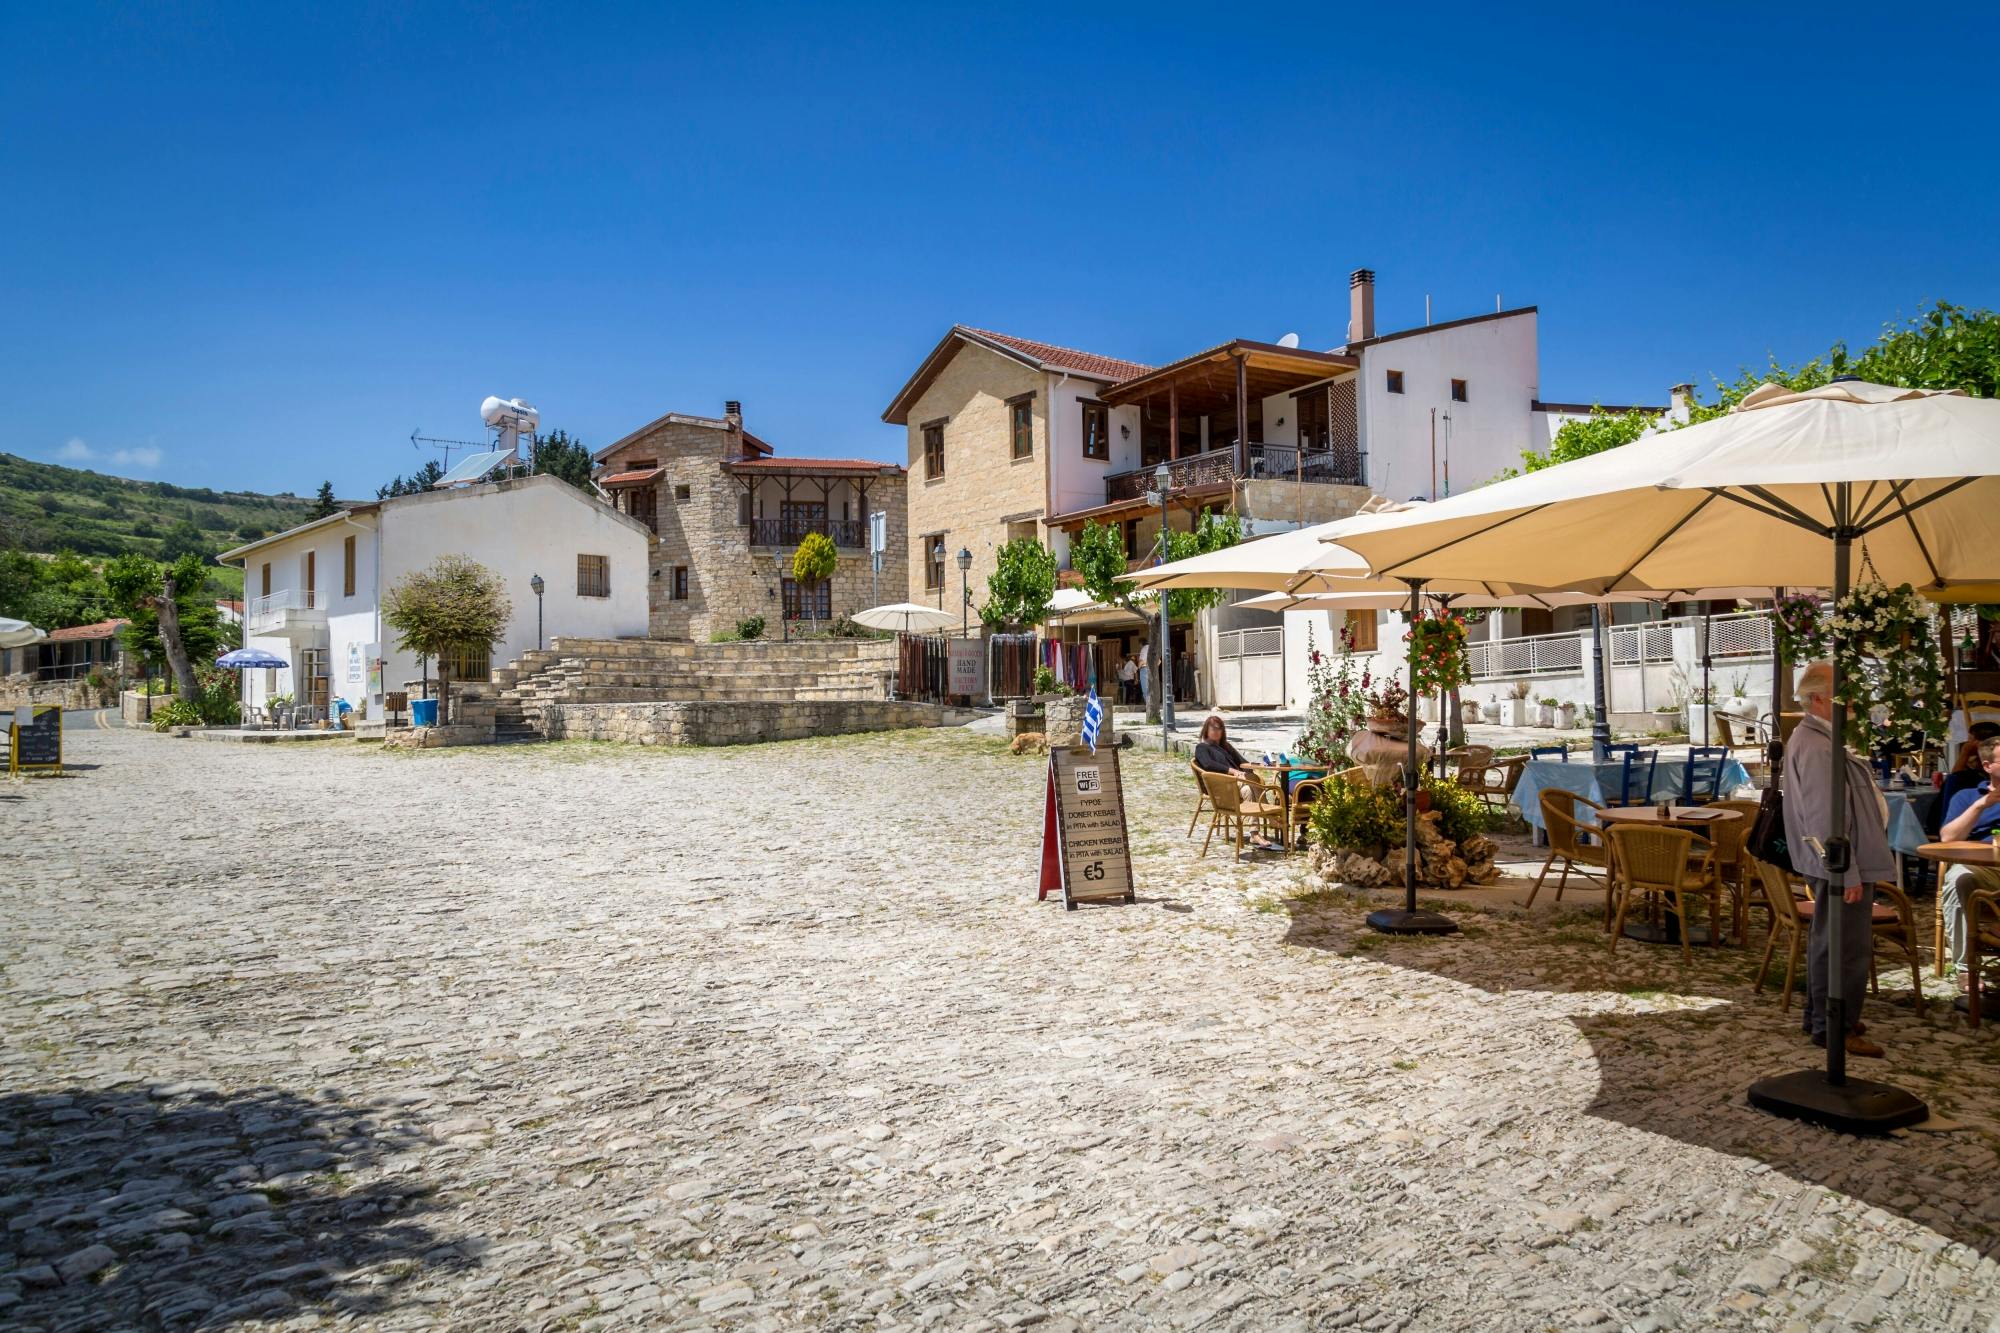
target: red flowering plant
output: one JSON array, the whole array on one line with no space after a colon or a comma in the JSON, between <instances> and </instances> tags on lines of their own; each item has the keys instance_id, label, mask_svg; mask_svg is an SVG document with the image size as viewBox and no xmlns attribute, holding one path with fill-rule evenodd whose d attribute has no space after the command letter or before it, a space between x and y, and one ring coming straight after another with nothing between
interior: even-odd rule
<instances>
[{"instance_id":1,"label":"red flowering plant","mask_svg":"<svg viewBox=\"0 0 2000 1333\"><path fill-rule=\"evenodd\" d=\"M1457 612L1446 611L1419 616L1404 637L1410 648L1412 691L1421 696L1429 697L1441 695L1468 682L1470 678L1466 642L1466 621Z\"/></svg>"},{"instance_id":2,"label":"red flowering plant","mask_svg":"<svg viewBox=\"0 0 2000 1333\"><path fill-rule=\"evenodd\" d=\"M1308 626L1308 693L1305 724L1294 748L1301 756L1334 769L1349 766L1348 744L1374 706L1373 679L1368 667L1355 661L1351 631L1342 627L1337 658L1318 649Z\"/></svg>"}]
</instances>

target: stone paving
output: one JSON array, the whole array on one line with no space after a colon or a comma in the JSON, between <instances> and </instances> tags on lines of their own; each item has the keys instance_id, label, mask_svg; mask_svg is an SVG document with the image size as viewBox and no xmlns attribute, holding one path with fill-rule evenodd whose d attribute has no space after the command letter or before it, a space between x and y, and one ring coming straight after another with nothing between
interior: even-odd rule
<instances>
[{"instance_id":1,"label":"stone paving","mask_svg":"<svg viewBox=\"0 0 2000 1333\"><path fill-rule=\"evenodd\" d=\"M1456 901L1466 933L1440 942L1369 935L1357 897L1307 890L1302 860L1195 859L1184 768L1125 752L1140 904L1066 912L1031 895L1043 768L987 737L937 730L698 752L568 744L387 754L369 747L225 747L117 730L71 737L75 776L0 787L9 886L0 898L0 1325L56 1329L271 1326L1398 1329L2000 1329L2000 1033L1897 1003L1907 971L1866 1012L1898 1078L1961 1128L1861 1142L1766 1117L1743 1104L1749 1079L1814 1061L1795 1021L1747 984L1753 957L1625 945L1611 958L1591 913Z\"/></svg>"}]
</instances>

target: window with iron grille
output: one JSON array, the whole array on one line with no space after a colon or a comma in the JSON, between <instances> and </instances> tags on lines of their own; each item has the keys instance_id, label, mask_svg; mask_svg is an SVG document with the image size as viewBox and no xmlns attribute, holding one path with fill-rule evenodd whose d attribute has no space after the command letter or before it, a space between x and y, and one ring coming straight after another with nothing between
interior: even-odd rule
<instances>
[{"instance_id":1,"label":"window with iron grille","mask_svg":"<svg viewBox=\"0 0 2000 1333\"><path fill-rule=\"evenodd\" d=\"M925 472L927 480L943 477L945 469L944 446L944 420L925 424L922 428L925 457Z\"/></svg>"},{"instance_id":2,"label":"window with iron grille","mask_svg":"<svg viewBox=\"0 0 2000 1333\"><path fill-rule=\"evenodd\" d=\"M609 562L607 556L579 554L577 558L577 596L609 597Z\"/></svg>"},{"instance_id":3,"label":"window with iron grille","mask_svg":"<svg viewBox=\"0 0 2000 1333\"><path fill-rule=\"evenodd\" d=\"M490 675L490 647L486 645L470 645L451 649L440 657L440 670L450 680L463 681L486 680Z\"/></svg>"},{"instance_id":4,"label":"window with iron grille","mask_svg":"<svg viewBox=\"0 0 2000 1333\"><path fill-rule=\"evenodd\" d=\"M782 599L785 618L791 620L806 619L831 620L831 582L825 579L803 587L795 580L786 576L782 581Z\"/></svg>"},{"instance_id":5,"label":"window with iron grille","mask_svg":"<svg viewBox=\"0 0 2000 1333\"><path fill-rule=\"evenodd\" d=\"M1082 417L1082 452L1084 457L1099 460L1109 460L1109 409L1105 404L1092 401L1080 402Z\"/></svg>"},{"instance_id":6,"label":"window with iron grille","mask_svg":"<svg viewBox=\"0 0 2000 1333\"><path fill-rule=\"evenodd\" d=\"M1012 459L1029 458L1032 454L1033 432L1033 393L1008 400Z\"/></svg>"}]
</instances>

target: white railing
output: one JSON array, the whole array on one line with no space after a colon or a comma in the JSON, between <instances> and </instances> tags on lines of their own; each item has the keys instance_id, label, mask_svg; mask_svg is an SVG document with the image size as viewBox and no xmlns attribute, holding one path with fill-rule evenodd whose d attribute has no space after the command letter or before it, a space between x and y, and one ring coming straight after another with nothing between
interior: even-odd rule
<instances>
[{"instance_id":1,"label":"white railing","mask_svg":"<svg viewBox=\"0 0 2000 1333\"><path fill-rule=\"evenodd\" d=\"M246 627L252 630L278 621L284 612L316 609L316 594L313 590L293 589L261 596L249 602L246 611Z\"/></svg>"},{"instance_id":2,"label":"white railing","mask_svg":"<svg viewBox=\"0 0 2000 1333\"><path fill-rule=\"evenodd\" d=\"M1232 659L1243 657L1282 656L1284 643L1282 627L1271 626L1220 632L1217 637L1217 656L1221 659Z\"/></svg>"},{"instance_id":3,"label":"white railing","mask_svg":"<svg viewBox=\"0 0 2000 1333\"><path fill-rule=\"evenodd\" d=\"M1612 627L1610 634L1610 659L1613 666L1637 665L1641 663L1671 663L1674 659L1674 621L1659 621L1633 625Z\"/></svg>"},{"instance_id":4,"label":"white railing","mask_svg":"<svg viewBox=\"0 0 2000 1333\"><path fill-rule=\"evenodd\" d=\"M1754 611L1710 616L1710 655L1715 658L1734 657L1769 657L1773 650L1772 623L1770 612ZM1699 618L1691 618L1689 622L1697 626L1697 656L1699 656Z\"/></svg>"},{"instance_id":5,"label":"white railing","mask_svg":"<svg viewBox=\"0 0 2000 1333\"><path fill-rule=\"evenodd\" d=\"M1547 675L1582 674L1587 634L1572 633L1530 636L1469 644L1468 651L1470 674L1474 680Z\"/></svg>"}]
</instances>

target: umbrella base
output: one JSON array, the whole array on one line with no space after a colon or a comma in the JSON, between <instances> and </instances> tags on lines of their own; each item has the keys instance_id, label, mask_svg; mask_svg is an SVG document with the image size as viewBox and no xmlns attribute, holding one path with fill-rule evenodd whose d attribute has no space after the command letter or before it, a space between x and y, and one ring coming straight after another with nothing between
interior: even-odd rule
<instances>
[{"instance_id":1,"label":"umbrella base","mask_svg":"<svg viewBox=\"0 0 2000 1333\"><path fill-rule=\"evenodd\" d=\"M1857 1134L1882 1134L1918 1123L1930 1115L1927 1105L1912 1095L1888 1084L1850 1078L1840 1085L1829 1083L1824 1069L1808 1069L1760 1080L1751 1086L1747 1097L1753 1106L1776 1115L1816 1124L1839 1132Z\"/></svg>"},{"instance_id":2,"label":"umbrella base","mask_svg":"<svg viewBox=\"0 0 2000 1333\"><path fill-rule=\"evenodd\" d=\"M1439 935L1456 932L1459 928L1451 918L1435 912L1386 909L1371 913L1365 918L1369 927L1381 933Z\"/></svg>"}]
</instances>

